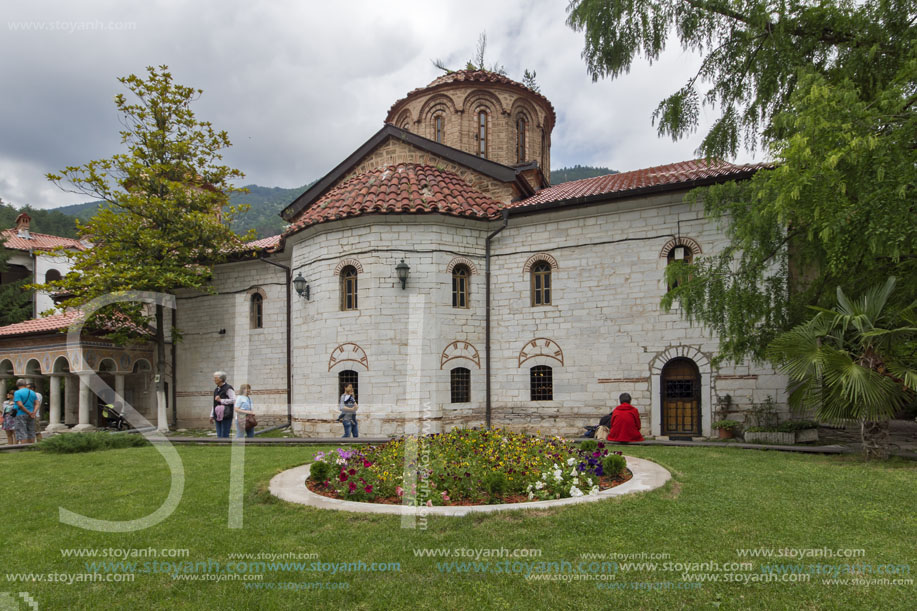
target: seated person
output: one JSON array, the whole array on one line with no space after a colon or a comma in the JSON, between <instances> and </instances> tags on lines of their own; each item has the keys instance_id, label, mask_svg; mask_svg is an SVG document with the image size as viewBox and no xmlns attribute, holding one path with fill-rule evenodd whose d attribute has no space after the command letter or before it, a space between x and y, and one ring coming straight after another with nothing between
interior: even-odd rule
<instances>
[{"instance_id":1,"label":"seated person","mask_svg":"<svg viewBox=\"0 0 917 611\"><path fill-rule=\"evenodd\" d=\"M630 404L631 398L628 393L622 393L619 398L621 404L614 409L610 418L610 432L607 438L608 441L624 442L641 441L645 441L640 431L640 421L639 412Z\"/></svg>"}]
</instances>

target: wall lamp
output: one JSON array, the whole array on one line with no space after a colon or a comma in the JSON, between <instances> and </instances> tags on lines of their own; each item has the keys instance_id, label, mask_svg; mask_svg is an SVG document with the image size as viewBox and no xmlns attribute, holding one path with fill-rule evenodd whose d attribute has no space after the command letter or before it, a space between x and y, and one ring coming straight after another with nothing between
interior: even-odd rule
<instances>
[{"instance_id":1,"label":"wall lamp","mask_svg":"<svg viewBox=\"0 0 917 611\"><path fill-rule=\"evenodd\" d=\"M293 281L294 287L297 293L300 297L304 297L306 300L310 300L310 286L307 282L305 278L304 279L300 272Z\"/></svg>"},{"instance_id":2,"label":"wall lamp","mask_svg":"<svg viewBox=\"0 0 917 611\"><path fill-rule=\"evenodd\" d=\"M407 265L403 259L402 259L396 267L397 276L401 283L402 290L406 289L406 283L410 269L409 265Z\"/></svg>"}]
</instances>

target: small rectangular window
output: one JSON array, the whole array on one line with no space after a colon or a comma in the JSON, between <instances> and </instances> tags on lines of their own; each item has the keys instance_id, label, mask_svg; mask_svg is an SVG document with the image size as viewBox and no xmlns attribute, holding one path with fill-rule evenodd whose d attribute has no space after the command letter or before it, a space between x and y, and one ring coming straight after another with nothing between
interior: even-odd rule
<instances>
[{"instance_id":1,"label":"small rectangular window","mask_svg":"<svg viewBox=\"0 0 917 611\"><path fill-rule=\"evenodd\" d=\"M470 402L470 369L458 367L451 370L450 375L451 403L465 403Z\"/></svg>"}]
</instances>

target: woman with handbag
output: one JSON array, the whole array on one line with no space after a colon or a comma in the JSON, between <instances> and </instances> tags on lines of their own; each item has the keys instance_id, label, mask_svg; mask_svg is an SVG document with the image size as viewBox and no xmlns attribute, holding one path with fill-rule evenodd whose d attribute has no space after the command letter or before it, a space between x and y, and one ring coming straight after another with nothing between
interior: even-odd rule
<instances>
[{"instance_id":1,"label":"woman with handbag","mask_svg":"<svg viewBox=\"0 0 917 611\"><path fill-rule=\"evenodd\" d=\"M243 384L236 395L234 408L237 415L236 419L237 427L237 438L250 437L254 437L254 429L257 423L253 410L253 405L250 397L251 387L249 384Z\"/></svg>"}]
</instances>

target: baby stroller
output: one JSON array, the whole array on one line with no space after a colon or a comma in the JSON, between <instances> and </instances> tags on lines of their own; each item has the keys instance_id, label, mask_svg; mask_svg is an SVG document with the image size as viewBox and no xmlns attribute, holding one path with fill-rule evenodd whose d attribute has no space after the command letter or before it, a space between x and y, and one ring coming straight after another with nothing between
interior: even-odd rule
<instances>
[{"instance_id":1,"label":"baby stroller","mask_svg":"<svg viewBox=\"0 0 917 611\"><path fill-rule=\"evenodd\" d=\"M113 428L119 431L125 428L129 428L129 424L122 414L111 404L103 405L101 415L106 421L106 428Z\"/></svg>"}]
</instances>

